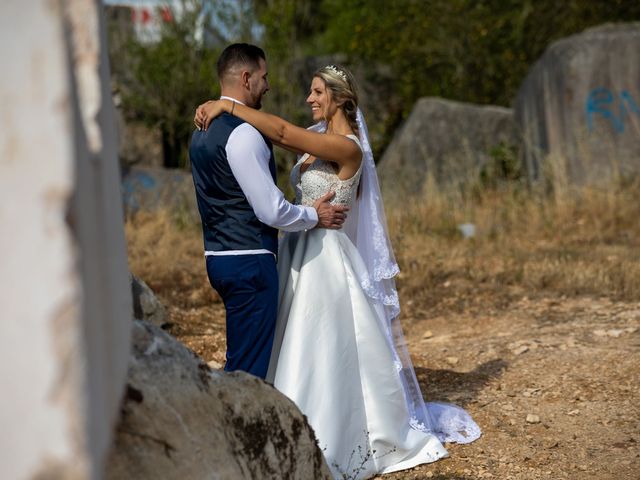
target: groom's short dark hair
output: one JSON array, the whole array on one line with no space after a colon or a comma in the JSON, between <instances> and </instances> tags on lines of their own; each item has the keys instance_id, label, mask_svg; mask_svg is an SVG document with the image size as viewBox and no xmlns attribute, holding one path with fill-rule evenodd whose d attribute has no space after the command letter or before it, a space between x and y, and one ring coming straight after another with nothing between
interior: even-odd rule
<instances>
[{"instance_id":1,"label":"groom's short dark hair","mask_svg":"<svg viewBox=\"0 0 640 480\"><path fill-rule=\"evenodd\" d=\"M256 70L260 68L260 59L267 60L264 51L259 47L245 43L236 43L226 47L220 56L217 62L217 71L219 79L223 79L225 75L229 70L238 65L248 65L252 70Z\"/></svg>"}]
</instances>

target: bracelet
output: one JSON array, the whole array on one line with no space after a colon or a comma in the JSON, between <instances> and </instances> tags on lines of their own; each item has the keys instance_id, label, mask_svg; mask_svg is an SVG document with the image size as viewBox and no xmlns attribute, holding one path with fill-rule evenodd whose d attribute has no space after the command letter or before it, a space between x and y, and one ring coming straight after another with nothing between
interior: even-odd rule
<instances>
[{"instance_id":1,"label":"bracelet","mask_svg":"<svg viewBox=\"0 0 640 480\"><path fill-rule=\"evenodd\" d=\"M229 111L230 115L234 115L233 114L235 108L236 102L232 100L232 107L230 113Z\"/></svg>"}]
</instances>

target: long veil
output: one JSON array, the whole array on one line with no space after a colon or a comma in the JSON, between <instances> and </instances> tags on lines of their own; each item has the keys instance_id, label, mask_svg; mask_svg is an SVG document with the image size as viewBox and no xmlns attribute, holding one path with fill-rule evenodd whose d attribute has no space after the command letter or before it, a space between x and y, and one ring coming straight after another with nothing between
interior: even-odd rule
<instances>
[{"instance_id":1,"label":"long veil","mask_svg":"<svg viewBox=\"0 0 640 480\"><path fill-rule=\"evenodd\" d=\"M394 278L399 272L389 237L384 208L366 123L362 111L357 109L358 134L363 151L363 168L360 183L360 192L353 206L349 220L351 226L352 238L367 268L367 272L359 280L364 291L372 301L395 357L395 363L402 380L412 428L433 433L443 442L471 443L481 435L480 429L465 410L452 404L437 402L429 402L425 404L406 345L399 317L400 307ZM322 122L310 128L316 131L325 131L326 125Z\"/></svg>"}]
</instances>

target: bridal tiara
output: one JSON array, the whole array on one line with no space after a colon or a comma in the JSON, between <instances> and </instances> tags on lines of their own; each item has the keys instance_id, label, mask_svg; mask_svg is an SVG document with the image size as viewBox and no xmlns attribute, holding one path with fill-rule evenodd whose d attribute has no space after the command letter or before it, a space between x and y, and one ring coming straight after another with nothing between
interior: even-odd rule
<instances>
[{"instance_id":1,"label":"bridal tiara","mask_svg":"<svg viewBox=\"0 0 640 480\"><path fill-rule=\"evenodd\" d=\"M348 83L347 77L346 73L334 65L326 65L325 69L330 71L337 75L343 80Z\"/></svg>"}]
</instances>

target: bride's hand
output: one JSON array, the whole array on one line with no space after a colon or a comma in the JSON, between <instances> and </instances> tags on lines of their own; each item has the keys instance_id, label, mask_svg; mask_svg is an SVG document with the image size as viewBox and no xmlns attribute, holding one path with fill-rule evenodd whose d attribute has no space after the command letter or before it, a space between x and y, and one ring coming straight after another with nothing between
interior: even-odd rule
<instances>
[{"instance_id":1,"label":"bride's hand","mask_svg":"<svg viewBox=\"0 0 640 480\"><path fill-rule=\"evenodd\" d=\"M224 102L219 100L218 101L210 100L198 106L194 118L194 123L199 130L207 130L208 127L213 119L224 113Z\"/></svg>"}]
</instances>

